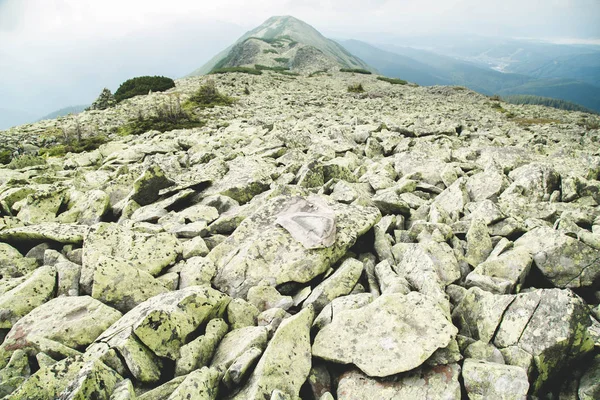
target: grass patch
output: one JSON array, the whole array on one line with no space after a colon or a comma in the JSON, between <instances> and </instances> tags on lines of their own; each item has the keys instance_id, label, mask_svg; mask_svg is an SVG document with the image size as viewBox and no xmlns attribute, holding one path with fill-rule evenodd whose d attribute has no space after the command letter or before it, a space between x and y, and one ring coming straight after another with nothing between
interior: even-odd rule
<instances>
[{"instance_id":1,"label":"grass patch","mask_svg":"<svg viewBox=\"0 0 600 400\"><path fill-rule=\"evenodd\" d=\"M41 149L38 152L40 156L63 156L68 153L80 153L86 151L93 151L103 144L107 142L107 137L100 135L76 140L71 140L70 142Z\"/></svg>"},{"instance_id":2,"label":"grass patch","mask_svg":"<svg viewBox=\"0 0 600 400\"><path fill-rule=\"evenodd\" d=\"M362 84L358 83L360 84L350 85L348 86L347 91L351 93L362 93L365 91L362 85Z\"/></svg>"},{"instance_id":3,"label":"grass patch","mask_svg":"<svg viewBox=\"0 0 600 400\"><path fill-rule=\"evenodd\" d=\"M45 165L46 161L44 158L37 155L25 154L27 155L22 155L13 159L5 168L12 169L19 169L34 166Z\"/></svg>"},{"instance_id":4,"label":"grass patch","mask_svg":"<svg viewBox=\"0 0 600 400\"><path fill-rule=\"evenodd\" d=\"M276 50L272 49L266 49L262 51L264 52L263 53L267 54L270 53L278 54L278 52Z\"/></svg>"},{"instance_id":5,"label":"grass patch","mask_svg":"<svg viewBox=\"0 0 600 400\"><path fill-rule=\"evenodd\" d=\"M377 76L377 80L383 81L392 84L406 85L408 82L404 80L396 78L391 78L379 76L378 78Z\"/></svg>"},{"instance_id":6,"label":"grass patch","mask_svg":"<svg viewBox=\"0 0 600 400\"><path fill-rule=\"evenodd\" d=\"M373 73L369 71L364 69L357 68L355 69L343 68L339 70L341 71L339 72L352 73L356 73L369 75Z\"/></svg>"},{"instance_id":7,"label":"grass patch","mask_svg":"<svg viewBox=\"0 0 600 400\"><path fill-rule=\"evenodd\" d=\"M253 68L243 67L224 67L226 68L221 68L215 69L210 72L210 74L215 74L236 73L243 73L255 75L261 75L262 71Z\"/></svg>"},{"instance_id":8,"label":"grass patch","mask_svg":"<svg viewBox=\"0 0 600 400\"><path fill-rule=\"evenodd\" d=\"M281 57L276 57L278 58L274 58L274 60L280 63L286 64L288 63L290 59L289 58Z\"/></svg>"}]
</instances>

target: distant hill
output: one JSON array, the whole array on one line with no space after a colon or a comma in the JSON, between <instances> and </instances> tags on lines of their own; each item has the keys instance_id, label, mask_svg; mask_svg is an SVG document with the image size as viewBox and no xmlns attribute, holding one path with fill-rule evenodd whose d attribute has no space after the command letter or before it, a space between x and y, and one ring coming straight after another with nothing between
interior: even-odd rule
<instances>
[{"instance_id":1,"label":"distant hill","mask_svg":"<svg viewBox=\"0 0 600 400\"><path fill-rule=\"evenodd\" d=\"M599 113L592 110L577 104L563 100L552 98L539 96L527 95L510 95L508 96L503 96L502 99L504 101L513 104L525 104L540 105L547 106L559 109L571 111L578 111L597 114Z\"/></svg>"},{"instance_id":2,"label":"distant hill","mask_svg":"<svg viewBox=\"0 0 600 400\"><path fill-rule=\"evenodd\" d=\"M82 112L91 105L88 104L86 105L77 105L63 108L48 114L41 118L39 118L39 120L54 119L58 117L65 116L71 114L78 114Z\"/></svg>"},{"instance_id":3,"label":"distant hill","mask_svg":"<svg viewBox=\"0 0 600 400\"><path fill-rule=\"evenodd\" d=\"M385 50L369 44L354 40L340 41L349 51L361 58L385 75L408 80L423 85L461 85L487 95L499 94L503 96L521 94L555 98L579 104L593 110L600 111L600 88L585 82L563 78L544 78L540 79L522 74L505 73L480 65L429 51L407 47L392 46L388 45Z\"/></svg>"},{"instance_id":4,"label":"distant hill","mask_svg":"<svg viewBox=\"0 0 600 400\"><path fill-rule=\"evenodd\" d=\"M192 76L208 74L215 69L231 67L253 67L258 65L285 70L310 72L322 69L339 68L367 69L374 71L369 65L353 55L338 43L326 38L311 26L291 16L276 16L270 18L258 27L246 33L231 46L219 53L207 63L189 75Z\"/></svg>"}]
</instances>

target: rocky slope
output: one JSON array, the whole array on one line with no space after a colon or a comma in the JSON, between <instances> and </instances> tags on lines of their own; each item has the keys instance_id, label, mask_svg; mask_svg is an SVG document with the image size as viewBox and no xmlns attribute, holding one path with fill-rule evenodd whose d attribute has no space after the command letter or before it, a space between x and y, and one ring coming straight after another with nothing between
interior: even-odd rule
<instances>
[{"instance_id":1,"label":"rocky slope","mask_svg":"<svg viewBox=\"0 0 600 400\"><path fill-rule=\"evenodd\" d=\"M595 116L540 107L503 104L462 88L394 85L366 75L342 74L290 77L268 72L260 76L233 74L182 79L172 91L133 98L112 108L21 127L2 133L20 144L46 131L77 123L89 132L110 132L134 116L176 96L184 99L211 78L220 92L239 98L235 105L198 111L208 123L202 128L119 137L91 152L48 158L46 164L16 170L0 169L0 394L11 399L299 399L445 399L598 398L600 365L600 165L598 120ZM348 87L361 83L365 92L348 93Z\"/></svg>"},{"instance_id":2,"label":"rocky slope","mask_svg":"<svg viewBox=\"0 0 600 400\"><path fill-rule=\"evenodd\" d=\"M361 60L351 54L336 42L326 38L314 28L302 21L290 16L275 16L270 18L258 27L246 33L232 45L217 55L203 66L190 74L191 77L210 73L214 69L229 67L253 67L257 64L269 67L285 68L295 72L313 72L325 69L340 68L357 68L375 71Z\"/></svg>"}]
</instances>

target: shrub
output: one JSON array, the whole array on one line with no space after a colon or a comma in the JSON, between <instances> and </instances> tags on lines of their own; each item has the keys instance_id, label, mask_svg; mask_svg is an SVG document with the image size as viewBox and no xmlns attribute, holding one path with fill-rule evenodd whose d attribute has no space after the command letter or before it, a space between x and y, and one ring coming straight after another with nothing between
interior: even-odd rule
<instances>
[{"instance_id":1,"label":"shrub","mask_svg":"<svg viewBox=\"0 0 600 400\"><path fill-rule=\"evenodd\" d=\"M256 64L255 67L256 70L266 70L275 71L277 72L289 70L289 68L280 66L272 67L259 64Z\"/></svg>"},{"instance_id":2,"label":"shrub","mask_svg":"<svg viewBox=\"0 0 600 400\"><path fill-rule=\"evenodd\" d=\"M159 76L143 76L139 77L133 78L122 83L114 95L116 101L120 102L126 99L139 95L147 95L150 91L157 92L162 92L175 87L174 81L170 78Z\"/></svg>"},{"instance_id":3,"label":"shrub","mask_svg":"<svg viewBox=\"0 0 600 400\"><path fill-rule=\"evenodd\" d=\"M369 71L364 69L358 69L360 68L355 69L344 68L340 69L340 72L352 73L367 74L371 74L373 73Z\"/></svg>"},{"instance_id":4,"label":"shrub","mask_svg":"<svg viewBox=\"0 0 600 400\"><path fill-rule=\"evenodd\" d=\"M353 85L348 86L347 91L353 93L362 93L365 91L361 83Z\"/></svg>"},{"instance_id":5,"label":"shrub","mask_svg":"<svg viewBox=\"0 0 600 400\"><path fill-rule=\"evenodd\" d=\"M285 71L274 71L276 72L283 75L290 76L298 76L301 74L294 72L292 72L284 70Z\"/></svg>"},{"instance_id":6,"label":"shrub","mask_svg":"<svg viewBox=\"0 0 600 400\"><path fill-rule=\"evenodd\" d=\"M404 80L395 78L391 78L379 76L377 79L378 80L390 83L391 84L395 84L406 85L408 82Z\"/></svg>"},{"instance_id":7,"label":"shrub","mask_svg":"<svg viewBox=\"0 0 600 400\"><path fill-rule=\"evenodd\" d=\"M42 165L46 164L45 159L39 156L35 155L25 154L27 155L22 155L13 159L6 167L9 169L19 169L27 167Z\"/></svg>"},{"instance_id":8,"label":"shrub","mask_svg":"<svg viewBox=\"0 0 600 400\"><path fill-rule=\"evenodd\" d=\"M278 52L276 50L272 49L266 49L262 51L264 52L263 53L267 54L270 53L278 54Z\"/></svg>"},{"instance_id":9,"label":"shrub","mask_svg":"<svg viewBox=\"0 0 600 400\"><path fill-rule=\"evenodd\" d=\"M216 88L214 82L210 81L204 85L199 88L190 98L186 104L186 106L206 108L210 108L216 106L226 106L230 105L234 103L234 99L228 96L221 94Z\"/></svg>"},{"instance_id":10,"label":"shrub","mask_svg":"<svg viewBox=\"0 0 600 400\"><path fill-rule=\"evenodd\" d=\"M221 68L215 69L210 72L212 74L219 74L232 73L234 72L251 74L256 75L261 75L262 71L253 68L243 67L224 67L226 68Z\"/></svg>"},{"instance_id":11,"label":"shrub","mask_svg":"<svg viewBox=\"0 0 600 400\"><path fill-rule=\"evenodd\" d=\"M322 70L318 70L310 73L309 76L309 77L313 77L319 75L324 74L328 72L328 70L324 69Z\"/></svg>"},{"instance_id":12,"label":"shrub","mask_svg":"<svg viewBox=\"0 0 600 400\"><path fill-rule=\"evenodd\" d=\"M286 64L288 63L290 59L289 58L281 57L277 57L279 58L274 58L274 60L280 63Z\"/></svg>"}]
</instances>

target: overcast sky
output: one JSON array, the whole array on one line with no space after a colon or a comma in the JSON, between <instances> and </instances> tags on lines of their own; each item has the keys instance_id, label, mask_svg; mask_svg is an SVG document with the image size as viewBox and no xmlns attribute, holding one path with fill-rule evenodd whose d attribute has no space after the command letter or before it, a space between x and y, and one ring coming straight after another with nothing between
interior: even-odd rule
<instances>
[{"instance_id":1,"label":"overcast sky","mask_svg":"<svg viewBox=\"0 0 600 400\"><path fill-rule=\"evenodd\" d=\"M367 37L384 43L386 37L449 34L471 34L568 40L600 39L600 0L394 0L269 0L265 1L221 0L99 0L0 0L0 108L21 109L39 115L73 104L90 103L105 85L114 90L121 81L133 75L161 74L173 77L180 77L194 70L246 31L255 27L272 15L292 15L305 21L329 37L362 39Z\"/></svg>"}]
</instances>

